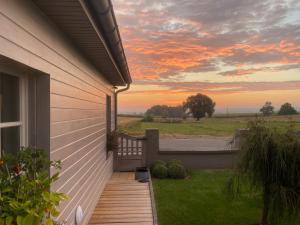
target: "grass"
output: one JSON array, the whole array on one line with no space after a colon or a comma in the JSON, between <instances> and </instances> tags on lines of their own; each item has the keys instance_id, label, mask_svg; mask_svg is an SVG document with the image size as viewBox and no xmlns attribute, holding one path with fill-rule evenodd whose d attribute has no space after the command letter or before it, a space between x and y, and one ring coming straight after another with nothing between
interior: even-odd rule
<instances>
[{"instance_id":1,"label":"grass","mask_svg":"<svg viewBox=\"0 0 300 225\"><path fill-rule=\"evenodd\" d=\"M135 123L133 122L138 122L142 120L143 117L133 116L118 116L118 122L119 126L125 126L131 124Z\"/></svg>"},{"instance_id":2,"label":"grass","mask_svg":"<svg viewBox=\"0 0 300 225\"><path fill-rule=\"evenodd\" d=\"M240 198L230 201L225 191L226 183L231 173L229 170L214 170L216 171L206 170L193 171L190 179L181 180L163 179L165 180L154 179L153 182L159 225L251 225L259 222L260 216L261 203L260 195L251 193L245 189L241 194ZM292 224L280 224L283 225L294 225Z\"/></svg>"},{"instance_id":3,"label":"grass","mask_svg":"<svg viewBox=\"0 0 300 225\"><path fill-rule=\"evenodd\" d=\"M243 117L221 118L209 118L203 119L198 122L190 120L179 123L148 122L141 122L141 118L137 118L133 119L132 117L128 119L126 124L126 118L121 118L120 120L121 122L119 126L121 130L129 134L134 135L140 135L144 134L145 129L152 128L157 128L160 130L160 134L165 135L200 135L223 136L228 136L233 135L234 131L238 128L242 128L246 127L248 122L255 117ZM292 120L296 128L300 129L300 116L298 115L291 118L284 116L275 116L267 118L267 120L270 120L272 125L279 128L284 129L290 125Z\"/></svg>"}]
</instances>

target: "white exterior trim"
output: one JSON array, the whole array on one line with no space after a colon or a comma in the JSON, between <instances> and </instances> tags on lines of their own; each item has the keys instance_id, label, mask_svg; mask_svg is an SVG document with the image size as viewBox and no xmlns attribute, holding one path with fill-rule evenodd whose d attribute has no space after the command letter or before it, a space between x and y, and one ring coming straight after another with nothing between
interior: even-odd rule
<instances>
[{"instance_id":1,"label":"white exterior trim","mask_svg":"<svg viewBox=\"0 0 300 225\"><path fill-rule=\"evenodd\" d=\"M0 123L0 128L7 128L14 127L18 127L22 126L22 122L7 122L3 123Z\"/></svg>"},{"instance_id":2,"label":"white exterior trim","mask_svg":"<svg viewBox=\"0 0 300 225\"><path fill-rule=\"evenodd\" d=\"M28 145L28 82L27 75L23 75L25 76L20 76L20 113L19 111L20 118L19 118L21 123L20 130L20 145L23 147Z\"/></svg>"}]
</instances>

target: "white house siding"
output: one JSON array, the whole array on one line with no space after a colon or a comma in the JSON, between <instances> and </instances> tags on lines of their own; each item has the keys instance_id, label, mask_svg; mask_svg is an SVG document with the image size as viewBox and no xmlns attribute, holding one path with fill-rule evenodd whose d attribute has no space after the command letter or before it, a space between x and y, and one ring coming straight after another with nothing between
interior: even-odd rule
<instances>
[{"instance_id":1,"label":"white house siding","mask_svg":"<svg viewBox=\"0 0 300 225\"><path fill-rule=\"evenodd\" d=\"M51 133L50 142L50 156L52 160L62 160L62 171L60 180L51 189L66 193L70 197L69 201L62 203L60 221L65 220L67 224L74 224L75 210L79 204L85 212L85 218L82 224L86 224L105 185L112 173L112 155L106 156L106 117L105 113L106 105L106 95L112 95L112 110L113 108L113 89L101 76L97 70L83 57L79 53L59 31L30 0L0 0L0 54L48 74L50 78L50 112L51 116L50 129ZM114 116L112 116L112 129L114 126Z\"/></svg>"}]
</instances>

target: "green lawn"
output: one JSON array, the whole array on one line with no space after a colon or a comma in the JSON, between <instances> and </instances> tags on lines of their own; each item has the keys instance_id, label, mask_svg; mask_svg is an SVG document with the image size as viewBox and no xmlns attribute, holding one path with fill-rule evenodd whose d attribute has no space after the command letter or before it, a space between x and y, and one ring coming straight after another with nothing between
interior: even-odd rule
<instances>
[{"instance_id":1,"label":"green lawn","mask_svg":"<svg viewBox=\"0 0 300 225\"><path fill-rule=\"evenodd\" d=\"M240 198L232 201L230 201L225 193L224 189L227 180L230 175L230 171L220 170L216 171L206 170L194 171L190 179L178 180L167 179L163 180L154 179L153 181L159 225L252 225L259 222L261 204L259 194L250 194L246 191L244 191ZM284 225L293 225L291 224L281 224Z\"/></svg>"},{"instance_id":2,"label":"green lawn","mask_svg":"<svg viewBox=\"0 0 300 225\"><path fill-rule=\"evenodd\" d=\"M127 123L123 123L119 128L123 131L129 134L134 135L140 135L144 134L145 129L152 128L157 128L160 130L160 134L165 135L201 135L224 136L228 136L232 135L237 128L243 128L247 126L248 121L254 119L252 116L248 118L212 118L204 119L198 122L194 121L185 121L181 123L173 123L151 122L142 122L139 120ZM272 125L281 128L286 128L291 122L285 117L277 117L271 120ZM300 122L298 119L292 123L294 123L296 127L300 129Z\"/></svg>"}]
</instances>

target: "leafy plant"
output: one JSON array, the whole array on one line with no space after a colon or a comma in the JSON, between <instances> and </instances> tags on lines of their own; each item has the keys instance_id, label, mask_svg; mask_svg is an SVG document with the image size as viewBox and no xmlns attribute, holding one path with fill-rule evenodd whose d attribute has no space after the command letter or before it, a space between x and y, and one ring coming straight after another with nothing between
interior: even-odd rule
<instances>
[{"instance_id":1,"label":"leafy plant","mask_svg":"<svg viewBox=\"0 0 300 225\"><path fill-rule=\"evenodd\" d=\"M168 174L168 170L166 166L167 165L165 165L161 163L157 163L159 164L155 164L153 167L151 172L153 176L160 179L167 178Z\"/></svg>"},{"instance_id":2,"label":"leafy plant","mask_svg":"<svg viewBox=\"0 0 300 225\"><path fill-rule=\"evenodd\" d=\"M207 116L211 117L215 111L215 107L216 103L208 96L198 93L197 95L191 96L188 97L185 103L183 103L183 107L185 110L189 110L189 114L192 114L193 117L196 118L197 121L201 119L200 118Z\"/></svg>"},{"instance_id":3,"label":"leafy plant","mask_svg":"<svg viewBox=\"0 0 300 225\"><path fill-rule=\"evenodd\" d=\"M175 106L159 105L154 105L146 111L146 115L155 116L153 117L171 118L182 118L186 116L185 111L182 105Z\"/></svg>"},{"instance_id":4,"label":"leafy plant","mask_svg":"<svg viewBox=\"0 0 300 225\"><path fill-rule=\"evenodd\" d=\"M264 116L269 116L273 114L274 112L274 107L273 107L271 102L269 101L267 101L264 106L260 109L260 112L263 113Z\"/></svg>"},{"instance_id":5,"label":"leafy plant","mask_svg":"<svg viewBox=\"0 0 300 225\"><path fill-rule=\"evenodd\" d=\"M142 122L153 122L154 120L153 116L149 115L145 115L143 119L142 118Z\"/></svg>"},{"instance_id":6,"label":"leafy plant","mask_svg":"<svg viewBox=\"0 0 300 225\"><path fill-rule=\"evenodd\" d=\"M175 159L167 162L168 173L168 177L170 178L177 179L183 179L187 176L187 172L184 166L180 160L175 160Z\"/></svg>"},{"instance_id":7,"label":"leafy plant","mask_svg":"<svg viewBox=\"0 0 300 225\"><path fill-rule=\"evenodd\" d=\"M257 120L249 123L249 131L245 141L242 146L242 155L234 176L230 179L229 186L229 190L234 194L239 194L242 185L245 181L249 182L252 189L256 191L260 190L262 193L263 204L260 224L265 225L270 224L274 225L284 220L292 222L299 215L300 205L300 141L299 136L292 126L286 131L279 131L269 126L265 121Z\"/></svg>"},{"instance_id":8,"label":"leafy plant","mask_svg":"<svg viewBox=\"0 0 300 225\"><path fill-rule=\"evenodd\" d=\"M162 179L165 178L182 179L186 177L187 176L187 172L185 168L180 160L171 160L166 163L165 161L159 160L153 164L151 168L151 172L154 177Z\"/></svg>"},{"instance_id":9,"label":"leafy plant","mask_svg":"<svg viewBox=\"0 0 300 225\"><path fill-rule=\"evenodd\" d=\"M155 166L160 164L161 165L166 166L166 162L162 160L158 160L156 161L151 165L150 169L151 173L152 171Z\"/></svg>"},{"instance_id":10,"label":"leafy plant","mask_svg":"<svg viewBox=\"0 0 300 225\"><path fill-rule=\"evenodd\" d=\"M177 179L184 179L186 176L186 171L183 165L179 164L173 164L168 167L168 175L170 178Z\"/></svg>"},{"instance_id":11,"label":"leafy plant","mask_svg":"<svg viewBox=\"0 0 300 225\"><path fill-rule=\"evenodd\" d=\"M61 201L68 199L63 193L54 192L50 191L50 185L59 179L59 170L61 169L59 161L50 161L46 155L44 150L40 149L26 148L21 148L17 154L13 155L5 155L2 152L2 157L0 161L0 225L37 225L41 224L50 225L57 223L53 219L59 215L58 207ZM57 172L52 175L49 175L49 167L53 167Z\"/></svg>"},{"instance_id":12,"label":"leafy plant","mask_svg":"<svg viewBox=\"0 0 300 225\"><path fill-rule=\"evenodd\" d=\"M168 168L173 165L175 164L178 165L183 165L181 160L178 160L174 159L169 161L166 163L166 165Z\"/></svg>"},{"instance_id":13,"label":"leafy plant","mask_svg":"<svg viewBox=\"0 0 300 225\"><path fill-rule=\"evenodd\" d=\"M297 112L295 108L289 103L286 103L282 105L278 113L280 115L293 115L297 114Z\"/></svg>"}]
</instances>

